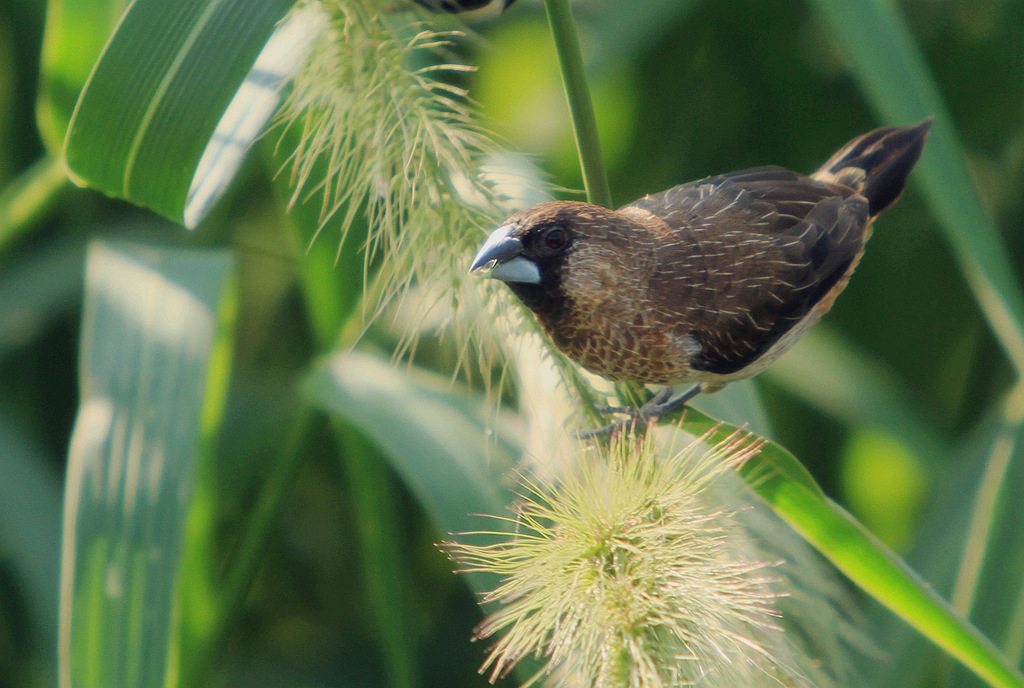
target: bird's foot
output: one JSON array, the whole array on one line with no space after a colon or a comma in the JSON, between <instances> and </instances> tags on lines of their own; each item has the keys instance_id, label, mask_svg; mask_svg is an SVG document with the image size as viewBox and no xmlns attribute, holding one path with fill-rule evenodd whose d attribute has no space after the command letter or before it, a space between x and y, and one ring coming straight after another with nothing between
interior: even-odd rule
<instances>
[{"instance_id":1,"label":"bird's foot","mask_svg":"<svg viewBox=\"0 0 1024 688\"><path fill-rule=\"evenodd\" d=\"M665 387L659 390L649 401L637 408L603 407L598 409L603 413L626 414L627 418L601 427L573 433L579 439L589 439L608 436L612 434L641 426L645 426L679 408L702 391L702 385L698 384L672 398L672 387Z\"/></svg>"}]
</instances>

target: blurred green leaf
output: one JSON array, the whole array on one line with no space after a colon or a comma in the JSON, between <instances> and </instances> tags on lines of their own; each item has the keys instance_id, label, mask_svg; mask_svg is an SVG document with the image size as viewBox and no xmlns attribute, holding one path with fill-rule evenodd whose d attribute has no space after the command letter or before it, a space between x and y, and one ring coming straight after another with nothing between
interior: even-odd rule
<instances>
[{"instance_id":1,"label":"blurred green leaf","mask_svg":"<svg viewBox=\"0 0 1024 688\"><path fill-rule=\"evenodd\" d=\"M1024 678L990 642L967 621L957 616L943 599L899 558L836 503L827 498L795 457L779 445L767 442L757 456L748 461L743 470L744 478L785 520L863 590L994 686L1019 688L1024 686ZM736 430L691 408L686 413L683 429L699 435L713 430L710 442L720 441Z\"/></svg>"},{"instance_id":2,"label":"blurred green leaf","mask_svg":"<svg viewBox=\"0 0 1024 688\"><path fill-rule=\"evenodd\" d=\"M61 490L59 478L48 464L48 456L19 425L7 407L0 409L0 444L3 448L3 478L0 482L0 534L6 554L14 564L27 595L31 622L35 623L34 634L41 647L52 648L56 642L57 597L60 544L60 512Z\"/></svg>"},{"instance_id":3,"label":"blurred green leaf","mask_svg":"<svg viewBox=\"0 0 1024 688\"><path fill-rule=\"evenodd\" d=\"M339 460L351 498L350 509L355 527L361 576L382 656L393 688L406 688L415 685L418 661L409 601L408 558L400 549L401 535L405 525L395 492L394 478L377 446L349 424L336 417L330 425L339 449ZM319 237L325 226L323 215L326 206L323 188L298 195L286 173L275 176L275 189L289 210L285 220L295 244L299 282L313 339L319 351L329 352L340 340L356 336L362 327L362 317L351 318L374 267L367 259L364 244L369 226L363 213L355 214L339 247L336 238ZM279 142L266 142L262 149L277 170L289 166L288 154L295 150L301 135L297 127L287 127ZM322 160L314 177L327 175L327 160ZM345 323L361 326L345 328Z\"/></svg>"},{"instance_id":4,"label":"blurred green leaf","mask_svg":"<svg viewBox=\"0 0 1024 688\"><path fill-rule=\"evenodd\" d=\"M1002 424L989 449L977 488L966 495L971 518L955 588L951 598L955 607L971 617L1007 654L1018 667L1024 657L1024 512L1020 507L1018 496L1019 486L1024 484L1024 388L1019 387L1009 395ZM964 685L967 679L961 675L955 684Z\"/></svg>"},{"instance_id":5,"label":"blurred green leaf","mask_svg":"<svg viewBox=\"0 0 1024 688\"><path fill-rule=\"evenodd\" d=\"M289 175L282 173L274 177L275 189L282 203L288 210L285 220L291 231L295 252L298 257L299 282L306 305L306 310L317 346L323 352L329 351L337 344L342 328L359 304L366 281L371 279L374 266L368 263L364 248L369 226L364 213L355 213L344 237L339 237L334 223L326 222L323 216L326 206L323 188L298 196ZM301 135L297 127L288 127L278 141L274 135L268 136L261 148L272 169L283 170L287 168L290 152L295 150ZM327 161L322 160L313 177L327 174ZM344 214L348 208L341 208L337 213Z\"/></svg>"},{"instance_id":6,"label":"blurred green leaf","mask_svg":"<svg viewBox=\"0 0 1024 688\"><path fill-rule=\"evenodd\" d=\"M29 345L61 319L75 315L82 287L82 269L85 251L84 241L65 241L52 244L9 260L0 276L0 361L12 355L21 347Z\"/></svg>"},{"instance_id":7,"label":"blurred green leaf","mask_svg":"<svg viewBox=\"0 0 1024 688\"><path fill-rule=\"evenodd\" d=\"M60 432L49 411L40 418L25 413L25 400L40 394L41 390L24 389L13 399L5 399L0 406L0 444L3 448L0 464L4 478L0 482L0 537L5 555L23 593L30 643L42 650L40 667L54 684L57 675L56 658L52 651L57 642L58 588L61 541L60 522L62 478L55 470L54 448L46 448L45 440L34 433L42 419L48 433ZM0 363L25 368L24 363L16 358L19 352L44 339L44 334L75 312L80 294L84 246L66 241L46 245L8 260L4 271L0 272ZM25 636L25 631L7 628L0 631Z\"/></svg>"},{"instance_id":8,"label":"blurred green leaf","mask_svg":"<svg viewBox=\"0 0 1024 688\"><path fill-rule=\"evenodd\" d=\"M80 360L81 402L69 453L64 515L59 654L61 685L103 688L164 685L171 655L179 561L198 457L217 425L227 379L226 335L218 318L231 302L224 299L232 276L232 259L226 252L156 248L96 242L88 252Z\"/></svg>"},{"instance_id":9,"label":"blurred green leaf","mask_svg":"<svg viewBox=\"0 0 1024 688\"><path fill-rule=\"evenodd\" d=\"M642 59L644 52L636 50L638 46L648 46L654 44L673 28L680 21L700 5L699 0L646 0L639 3L611 2L584 4L579 8L581 31L585 29L583 45L588 68L592 71L597 71L629 61ZM587 42L585 37L589 34L600 36L600 41Z\"/></svg>"},{"instance_id":10,"label":"blurred green leaf","mask_svg":"<svg viewBox=\"0 0 1024 688\"><path fill-rule=\"evenodd\" d=\"M130 0L50 0L47 4L46 26L43 42L39 90L36 111L40 133L49 152L55 159L60 157L69 122L80 93L90 74L99 55Z\"/></svg>"},{"instance_id":11,"label":"blurred green leaf","mask_svg":"<svg viewBox=\"0 0 1024 688\"><path fill-rule=\"evenodd\" d=\"M186 198L194 177L201 176L212 200L235 169L224 169L218 159L197 172L203 152L277 24L294 2L290 0L138 0L132 3L86 84L72 119L65 146L66 161L77 182L148 207L176 221L186 220ZM259 82L280 78L265 68L255 75L253 101L264 95ZM242 125L234 121L229 128L234 132ZM232 140L231 149L243 144ZM201 212L189 224L197 222Z\"/></svg>"},{"instance_id":12,"label":"blurred green leaf","mask_svg":"<svg viewBox=\"0 0 1024 688\"><path fill-rule=\"evenodd\" d=\"M913 537L916 521L928 484L928 477L919 458L894 436L875 427L853 428L845 447L842 468L843 500L862 523L886 544L901 553L906 551Z\"/></svg>"},{"instance_id":13,"label":"blurred green leaf","mask_svg":"<svg viewBox=\"0 0 1024 688\"><path fill-rule=\"evenodd\" d=\"M992 450L1004 431L1002 419L988 418L976 430L969 441L963 442L953 453L958 459L930 491L927 507L923 510L913 548L907 558L937 592L951 599L962 566L978 490L990 461ZM907 626L884 622L890 615L876 611L872 615L879 645L885 648L890 661L869 668L866 678L878 685L926 685L946 659ZM1001 606L1004 613L1012 615L1013 595L992 597L991 602ZM978 618L980 627L1005 650L1011 648L999 634L992 634L993 628ZM992 561L993 570L1002 570L1002 562ZM982 589L983 604L988 604L988 590ZM997 561L1008 555L1007 550L1001 549ZM1006 487L1017 484L1011 475ZM1021 663L1008 652L1011 662ZM1020 510L1012 507L1014 519ZM1011 574L1013 554L1010 550ZM947 681L946 685L961 685Z\"/></svg>"},{"instance_id":14,"label":"blurred green leaf","mask_svg":"<svg viewBox=\"0 0 1024 688\"><path fill-rule=\"evenodd\" d=\"M946 470L951 460L951 439L925 421L923 413L912 402L905 390L879 368L835 334L825 325L819 324L803 336L793 349L774 363L765 373L768 378L819 409L840 419L850 426L874 425L883 428L906 444L915 455L935 469Z\"/></svg>"},{"instance_id":15,"label":"blurred green leaf","mask_svg":"<svg viewBox=\"0 0 1024 688\"><path fill-rule=\"evenodd\" d=\"M852 64L854 77L882 119L894 122L914 122L930 115L936 117L927 145L913 177L920 183L974 294L992 329L1019 375L1024 375L1024 297L1008 251L996 225L987 214L973 183L953 120L923 57L896 6L880 0L816 0L817 7L833 27L835 37L843 46Z\"/></svg>"},{"instance_id":16,"label":"blurred green leaf","mask_svg":"<svg viewBox=\"0 0 1024 688\"><path fill-rule=\"evenodd\" d=\"M308 450L307 442L315 415L308 409L300 409L290 420L285 443L274 452L274 460L263 482L258 499L247 514L240 540L231 555L226 573L219 572L218 501L223 495L223 477L211 461L202 461L186 526L188 534L182 555L180 590L181 620L178 637L179 687L196 688L208 685L221 662L227 639L235 627L263 563L272 535L281 516L281 507L294 488L296 478Z\"/></svg>"},{"instance_id":17,"label":"blurred green leaf","mask_svg":"<svg viewBox=\"0 0 1024 688\"><path fill-rule=\"evenodd\" d=\"M362 435L336 419L333 425L341 451L340 457L352 498L352 509L360 545L359 556L362 572L362 583L365 587L377 626L382 654L387 665L392 688L410 688L416 684L416 667L417 661L408 592L407 560L400 548L402 525L392 478L382 457L376 448Z\"/></svg>"},{"instance_id":18,"label":"blurred green leaf","mask_svg":"<svg viewBox=\"0 0 1024 688\"><path fill-rule=\"evenodd\" d=\"M417 369L397 369L378 356L362 352L337 353L315 369L309 378L306 391L314 403L355 427L380 448L426 510L432 521L443 533L465 532L495 525L480 518L481 514L503 515L512 495L508 488L506 472L519 456L519 449L506 421L484 399L453 391L449 380Z\"/></svg>"}]
</instances>

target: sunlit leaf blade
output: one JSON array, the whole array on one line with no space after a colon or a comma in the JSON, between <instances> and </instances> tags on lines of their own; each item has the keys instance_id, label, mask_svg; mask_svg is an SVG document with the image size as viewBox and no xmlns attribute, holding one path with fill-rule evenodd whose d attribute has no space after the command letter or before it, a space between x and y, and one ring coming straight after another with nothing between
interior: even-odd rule
<instances>
[{"instance_id":1,"label":"sunlit leaf blade","mask_svg":"<svg viewBox=\"0 0 1024 688\"><path fill-rule=\"evenodd\" d=\"M480 514L503 515L511 498L506 473L519 451L507 427L494 421L492 407L482 399L453 391L448 379L411 369L398 369L379 357L364 352L336 353L310 375L306 390L312 402L362 431L389 459L393 467L413 491L436 526L446 534L494 527L495 523L481 520Z\"/></svg>"},{"instance_id":2,"label":"sunlit leaf blade","mask_svg":"<svg viewBox=\"0 0 1024 688\"><path fill-rule=\"evenodd\" d=\"M70 446L65 500L61 587L59 665L61 687L104 688L164 685L175 614L173 604L183 537L183 526L194 482L197 460L222 403L228 364L219 320L231 280L232 262L228 253L95 243L88 254L80 361L81 402Z\"/></svg>"},{"instance_id":3,"label":"sunlit leaf blade","mask_svg":"<svg viewBox=\"0 0 1024 688\"><path fill-rule=\"evenodd\" d=\"M306 391L312 402L351 427L356 428L378 448L418 500L442 536L508 527L506 523L487 516L506 516L513 497L509 468L522 452L507 423L495 415L493 406L479 397L454 392L450 380L416 369L397 369L386 360L364 352L336 353L315 370L307 380ZM467 583L479 594L494 589L499 582L495 576L481 573L466 574Z\"/></svg>"},{"instance_id":4,"label":"sunlit leaf blade","mask_svg":"<svg viewBox=\"0 0 1024 688\"><path fill-rule=\"evenodd\" d=\"M914 546L907 558L935 589L952 601L963 577L962 569L968 558L980 559L977 553L968 553L976 506L988 472L992 467L992 456L1006 441L1008 434L1015 435L1017 444L1023 439L1019 429L1008 428L1001 412L979 423L969 440L961 442L956 451L957 460L938 482L921 517ZM1022 658L1014 641L1024 604L1020 597L1024 582L1021 567L1024 563L1024 549L1021 545L1021 511L1015 497L1015 488L1023 478L1019 450L1014 448L1008 473L1003 479L994 514L994 533L971 619L1020 669ZM883 623L883 614L875 613L878 645L885 648L890 661L869 669L865 676L870 685L924 685L925 677L933 675L936 666L948 666L948 660L906 626ZM959 668L957 678L948 682L950 686L978 685L978 679Z\"/></svg>"},{"instance_id":5,"label":"sunlit leaf blade","mask_svg":"<svg viewBox=\"0 0 1024 688\"><path fill-rule=\"evenodd\" d=\"M299 68L314 40L326 24L327 17L318 4L311 4L292 14L280 24L271 36L221 118L198 163L186 199L183 221L187 227L194 228L203 218L223 193L239 169L245 156L279 105L283 88L289 79Z\"/></svg>"},{"instance_id":6,"label":"sunlit leaf blade","mask_svg":"<svg viewBox=\"0 0 1024 688\"><path fill-rule=\"evenodd\" d=\"M825 496L795 457L779 445L768 442L757 456L748 462L743 469L744 479L772 506L775 511L857 585L993 686L1024 688L1024 678L1000 652L971 624L954 613L947 602L942 599L901 560L843 509ZM735 429L691 408L686 413L683 428L699 435L717 427L711 441L722 439Z\"/></svg>"},{"instance_id":7,"label":"sunlit leaf blade","mask_svg":"<svg viewBox=\"0 0 1024 688\"><path fill-rule=\"evenodd\" d=\"M40 133L50 154L55 157L60 156L68 126L78 97L100 53L128 4L128 0L50 0L47 4L46 26L43 41L37 113Z\"/></svg>"},{"instance_id":8,"label":"sunlit leaf blade","mask_svg":"<svg viewBox=\"0 0 1024 688\"><path fill-rule=\"evenodd\" d=\"M65 158L69 169L78 182L148 207L176 221L183 221L187 194L200 159L217 126L276 25L293 3L287 0L136 0L130 7L87 82L72 119L65 146Z\"/></svg>"},{"instance_id":9,"label":"sunlit leaf blade","mask_svg":"<svg viewBox=\"0 0 1024 688\"><path fill-rule=\"evenodd\" d=\"M913 175L923 190L950 243L976 299L1009 358L1019 373L1024 373L1024 298L1006 247L992 219L988 216L973 184L952 118L919 50L895 5L881 0L815 0L822 15L832 23L834 36L842 45L853 66L853 74L876 111L887 122L914 122L933 114L936 118L924 154Z\"/></svg>"}]
</instances>

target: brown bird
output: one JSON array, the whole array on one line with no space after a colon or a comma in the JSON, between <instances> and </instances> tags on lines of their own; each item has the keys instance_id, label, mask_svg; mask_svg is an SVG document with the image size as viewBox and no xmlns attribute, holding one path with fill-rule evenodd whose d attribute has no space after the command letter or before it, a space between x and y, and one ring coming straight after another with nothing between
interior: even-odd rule
<instances>
[{"instance_id":1,"label":"brown bird","mask_svg":"<svg viewBox=\"0 0 1024 688\"><path fill-rule=\"evenodd\" d=\"M761 372L827 311L847 283L862 254L875 217L898 199L926 141L932 118L915 125L878 129L852 140L809 177L775 166L758 167L710 177L647 196L617 210L571 201L544 202L513 215L490 235L473 261L471 270L505 282L534 313L556 347L591 371L612 380L664 384L696 383L693 388L671 401L663 391L639 413L644 418L660 415L702 391L716 391L729 382Z\"/></svg>"}]
</instances>

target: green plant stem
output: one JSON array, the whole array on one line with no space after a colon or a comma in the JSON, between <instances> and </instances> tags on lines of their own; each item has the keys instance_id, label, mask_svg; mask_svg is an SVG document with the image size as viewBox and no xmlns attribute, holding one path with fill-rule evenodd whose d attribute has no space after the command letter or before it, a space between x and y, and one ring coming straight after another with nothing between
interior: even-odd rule
<instances>
[{"instance_id":1,"label":"green plant stem","mask_svg":"<svg viewBox=\"0 0 1024 688\"><path fill-rule=\"evenodd\" d=\"M216 618L208 635L187 660L188 664L182 667L181 686L193 688L208 684L208 677L259 571L283 503L293 488L296 476L306 455L306 441L316 418L316 411L303 405L292 419L285 441L278 454L278 458L267 478L237 550L231 561L215 613Z\"/></svg>"},{"instance_id":2,"label":"green plant stem","mask_svg":"<svg viewBox=\"0 0 1024 688\"><path fill-rule=\"evenodd\" d=\"M0 194L0 250L26 232L60 197L61 192L71 187L68 178L61 161L47 156L39 159L10 183Z\"/></svg>"},{"instance_id":3,"label":"green plant stem","mask_svg":"<svg viewBox=\"0 0 1024 688\"><path fill-rule=\"evenodd\" d=\"M545 0L545 6L555 44L567 99L569 106L587 199L591 203L608 208L612 207L612 198L601 151L594 112L581 51L569 0ZM624 382L616 384L616 394L622 406L639 406L649 396L643 386L637 383ZM583 403L585 414L593 420L601 418L596 410L594 394L589 385L579 375L573 375L568 378Z\"/></svg>"},{"instance_id":4,"label":"green plant stem","mask_svg":"<svg viewBox=\"0 0 1024 688\"><path fill-rule=\"evenodd\" d=\"M545 0L545 6L555 44L573 125L587 198L590 203L610 208L612 200L598 137L596 122L577 34L569 0Z\"/></svg>"}]
</instances>

